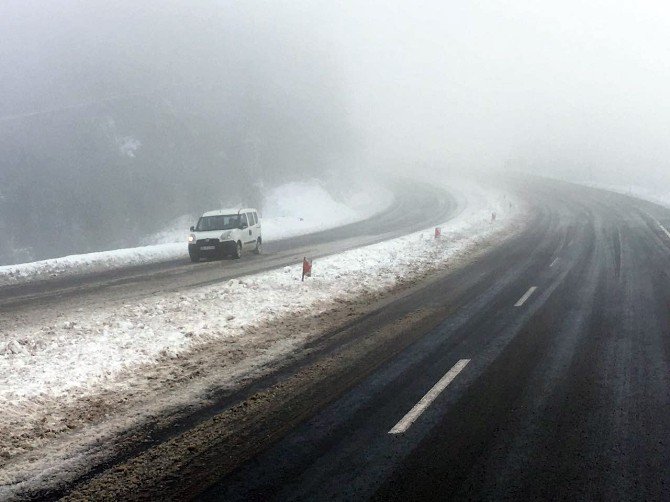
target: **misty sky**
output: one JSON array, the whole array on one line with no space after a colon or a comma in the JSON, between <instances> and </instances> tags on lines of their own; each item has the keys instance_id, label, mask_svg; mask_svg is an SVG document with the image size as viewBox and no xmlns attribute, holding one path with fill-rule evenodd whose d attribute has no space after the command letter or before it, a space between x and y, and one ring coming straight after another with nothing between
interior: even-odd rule
<instances>
[{"instance_id":1,"label":"misty sky","mask_svg":"<svg viewBox=\"0 0 670 502\"><path fill-rule=\"evenodd\" d=\"M579 181L634 185L670 192L670 101L670 8L664 2L408 1L199 1L5 0L0 7L0 97L0 233L0 263L131 245L185 214L195 214L239 193L253 205L262 198L262 187L307 177L347 179L370 168L406 172L420 164L453 171L485 169L521 170Z\"/></svg>"},{"instance_id":2,"label":"misty sky","mask_svg":"<svg viewBox=\"0 0 670 502\"><path fill-rule=\"evenodd\" d=\"M343 87L343 105L360 137L366 161L380 163L427 161L462 167L511 165L580 174L586 168L595 173L617 173L621 179L636 171L667 181L669 105L666 97L670 82L668 62L670 9L665 2L545 2L527 1L452 2L348 1L190 2L72 2L5 2L0 20L3 35L2 58L5 63L2 114L7 115L124 93L147 92L147 77L157 89L165 85L192 85L218 78L221 67L238 63L216 56L240 45L239 57L252 62L258 55L272 53L280 76L282 65L299 63L302 50L315 52L334 70L326 82L310 82L311 57L303 75L306 83ZM123 69L128 78L123 87L108 87L98 65L100 57ZM294 39L289 50L278 50L273 42L279 32Z\"/></svg>"},{"instance_id":3,"label":"misty sky","mask_svg":"<svg viewBox=\"0 0 670 502\"><path fill-rule=\"evenodd\" d=\"M641 183L670 182L670 134L670 102L667 95L670 88L670 6L664 2L617 1L583 2L494 1L484 2L379 2L332 4L316 22L322 22L337 50L356 104L358 125L363 123L373 157L444 159L452 165L498 167L506 164L579 178L587 171L627 184L631 177Z\"/></svg>"}]
</instances>

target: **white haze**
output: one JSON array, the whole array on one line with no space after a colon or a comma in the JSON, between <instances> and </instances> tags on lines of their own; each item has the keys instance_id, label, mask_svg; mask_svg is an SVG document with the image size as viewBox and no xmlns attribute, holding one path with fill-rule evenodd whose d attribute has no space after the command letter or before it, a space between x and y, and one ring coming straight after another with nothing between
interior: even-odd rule
<instances>
[{"instance_id":1,"label":"white haze","mask_svg":"<svg viewBox=\"0 0 670 502\"><path fill-rule=\"evenodd\" d=\"M665 184L670 190L670 63L670 5L665 2L632 1L550 2L527 1L421 2L353 2L324 3L313 10L331 35L347 79L356 112L355 122L365 133L368 161L411 164L420 160L449 168L506 168L603 183Z\"/></svg>"},{"instance_id":2,"label":"white haze","mask_svg":"<svg viewBox=\"0 0 670 502\"><path fill-rule=\"evenodd\" d=\"M239 173L251 169L267 188L307 178L348 179L365 170L412 173L418 165L450 171L492 170L520 171L604 184L645 186L670 191L670 100L670 7L665 2L635 1L547 2L525 1L288 1L74 1L6 1L0 9L2 72L0 110L0 147L6 159L0 170L27 169L37 179L56 176L63 166L87 162L87 180L72 189L87 193L80 213L115 193L95 193L107 183L89 175L91 171L104 171L109 152L99 158L92 154L89 138L57 135L40 144L41 132L23 143L38 122L48 133L51 121L59 130L112 120L115 145L127 157L118 161L133 180L141 179L166 191L155 204L131 209L122 221L131 221L141 209L146 213L133 231L115 237L114 241L83 239L73 250L84 251L129 244L185 213L202 209L192 201L203 183L214 193L210 178L220 171L227 182L248 183ZM1 218L0 231L36 223ZM162 199L174 201L171 214L154 214ZM156 142L164 126L171 132L166 146ZM72 218L78 234L89 235L85 223ZM170 164L164 171L149 169L153 161ZM0 210L7 201L6 187L0 186ZM83 142L61 152L57 143ZM22 187L21 200L31 199L30 188ZM78 207L58 209L65 214L77 213ZM138 103L148 103L146 111L138 109ZM192 170L206 164L197 177ZM221 131L208 137L202 131Z\"/></svg>"},{"instance_id":3,"label":"white haze","mask_svg":"<svg viewBox=\"0 0 670 502\"><path fill-rule=\"evenodd\" d=\"M668 180L670 109L670 5L660 1L482 1L464 2L426 1L289 1L259 2L127 2L125 10L117 7L124 2L63 2L64 18L53 17L54 11L41 9L41 2L15 2L19 13L40 17L32 47L23 47L17 57L39 57L39 47L49 44L53 36L66 37L68 31L100 32L96 42L103 48L110 33L121 40L131 77L146 65L159 67L171 58L155 49L163 43L168 53L178 46L188 47L202 33L184 32L182 40L160 40L174 35L184 13L200 19L203 30L217 29L239 37L240 25L253 26L254 36L266 32L267 40L258 40L257 49L271 51L274 31L290 32L306 50L316 50L339 69L333 85L343 85L352 122L359 132L368 163L434 161L461 167L496 167L512 164L548 173L581 173L584 167L605 175L641 174L644 178ZM52 54L56 65L69 70L67 53ZM44 95L35 97L48 108L51 82L44 82ZM154 83L157 88L172 83L169 66L164 68L165 81ZM10 58L6 74L21 72ZM281 54L281 59L302 57L298 49L292 55ZM214 23L208 18L217 7L221 11ZM70 14L78 7L83 12L80 19ZM67 26L54 26L65 18Z\"/></svg>"}]
</instances>

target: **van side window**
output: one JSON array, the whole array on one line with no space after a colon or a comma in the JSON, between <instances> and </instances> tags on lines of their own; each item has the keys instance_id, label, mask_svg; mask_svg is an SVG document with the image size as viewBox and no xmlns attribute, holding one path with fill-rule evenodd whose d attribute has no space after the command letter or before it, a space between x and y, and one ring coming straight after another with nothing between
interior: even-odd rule
<instances>
[{"instance_id":1,"label":"van side window","mask_svg":"<svg viewBox=\"0 0 670 502\"><path fill-rule=\"evenodd\" d=\"M254 217L254 213L253 212L249 212L251 213L248 213L248 217L250 222L250 225L255 225L256 223L256 221Z\"/></svg>"},{"instance_id":2,"label":"van side window","mask_svg":"<svg viewBox=\"0 0 670 502\"><path fill-rule=\"evenodd\" d=\"M242 213L240 217L240 226L249 225L248 222L246 213Z\"/></svg>"},{"instance_id":3,"label":"van side window","mask_svg":"<svg viewBox=\"0 0 670 502\"><path fill-rule=\"evenodd\" d=\"M253 213L254 219L257 225L259 222L259 220L257 212L254 211Z\"/></svg>"}]
</instances>

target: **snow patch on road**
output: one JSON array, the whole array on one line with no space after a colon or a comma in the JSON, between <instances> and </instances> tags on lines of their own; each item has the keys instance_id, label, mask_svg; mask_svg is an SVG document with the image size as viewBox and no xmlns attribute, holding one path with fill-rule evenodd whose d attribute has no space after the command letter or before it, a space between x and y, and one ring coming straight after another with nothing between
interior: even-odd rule
<instances>
[{"instance_id":1,"label":"snow patch on road","mask_svg":"<svg viewBox=\"0 0 670 502\"><path fill-rule=\"evenodd\" d=\"M356 190L347 196L335 198L316 181L285 184L270 191L264 204L266 208L262 214L263 239L268 242L329 229L366 219L386 209L393 202L393 196L388 190L378 187ZM188 260L186 240L189 226L195 223L194 218L181 217L170 228L154 235L144 241L158 243L139 247L76 255L10 266L0 266L0 287L67 277L73 277L177 260Z\"/></svg>"}]
</instances>

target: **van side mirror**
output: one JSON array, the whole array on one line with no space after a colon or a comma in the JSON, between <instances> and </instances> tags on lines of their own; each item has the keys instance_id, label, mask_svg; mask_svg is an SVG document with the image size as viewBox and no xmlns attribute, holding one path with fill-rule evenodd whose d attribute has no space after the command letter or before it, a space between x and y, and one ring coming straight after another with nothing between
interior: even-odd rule
<instances>
[{"instance_id":1,"label":"van side mirror","mask_svg":"<svg viewBox=\"0 0 670 502\"><path fill-rule=\"evenodd\" d=\"M195 227L193 226L191 226L190 229L191 232L194 232L195 231Z\"/></svg>"}]
</instances>

